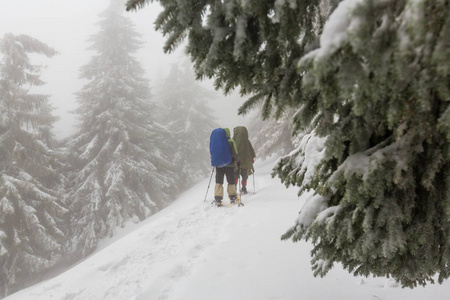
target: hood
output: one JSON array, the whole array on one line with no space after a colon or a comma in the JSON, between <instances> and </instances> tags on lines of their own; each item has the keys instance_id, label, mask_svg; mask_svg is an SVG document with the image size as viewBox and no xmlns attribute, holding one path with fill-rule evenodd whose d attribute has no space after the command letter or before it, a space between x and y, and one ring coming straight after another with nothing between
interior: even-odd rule
<instances>
[{"instance_id":1,"label":"hood","mask_svg":"<svg viewBox=\"0 0 450 300\"><path fill-rule=\"evenodd\" d=\"M233 129L233 137L236 141L237 136L238 137L245 140L248 139L248 132L246 127L244 126L238 126Z\"/></svg>"},{"instance_id":2,"label":"hood","mask_svg":"<svg viewBox=\"0 0 450 300\"><path fill-rule=\"evenodd\" d=\"M223 128L225 131L228 139L231 137L229 128Z\"/></svg>"}]
</instances>

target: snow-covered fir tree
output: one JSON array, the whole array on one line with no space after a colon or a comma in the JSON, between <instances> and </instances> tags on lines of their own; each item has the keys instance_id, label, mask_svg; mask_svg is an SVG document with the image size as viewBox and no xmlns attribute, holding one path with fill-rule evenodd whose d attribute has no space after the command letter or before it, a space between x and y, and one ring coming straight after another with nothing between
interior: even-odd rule
<instances>
[{"instance_id":1,"label":"snow-covered fir tree","mask_svg":"<svg viewBox=\"0 0 450 300\"><path fill-rule=\"evenodd\" d=\"M355 274L393 277L407 287L432 282L436 273L440 282L450 276L450 104L450 17L448 1L410 0L375 1L371 0L320 1L312 0L241 1L237 0L196 2L159 1L164 8L155 26L169 36L164 50L172 51L186 35L188 40L187 52L191 55L198 76L215 77L216 86L227 91L239 85L242 93L252 95L241 109L242 113L262 101L264 117L290 107L298 109L292 121L297 134L312 124L316 137L325 138L323 156L309 182L295 170L303 170L300 150L280 161L276 170L282 181L300 186L301 191L311 188L317 193L303 209L296 223L283 238L308 239L313 242L312 261L315 273L323 277L336 261ZM128 0L129 9L141 7L149 0Z\"/></svg>"},{"instance_id":2,"label":"snow-covered fir tree","mask_svg":"<svg viewBox=\"0 0 450 300\"><path fill-rule=\"evenodd\" d=\"M303 135L298 136L294 138L292 135L293 129L292 118L295 111L291 109L291 110L283 114L279 117L272 116L265 120L261 119L261 112L259 108L258 113L253 113L252 120L248 126L249 131L252 132L250 139L259 159L265 159L271 155L275 155L279 156L288 154L290 152L295 149L296 140L302 139Z\"/></svg>"},{"instance_id":3,"label":"snow-covered fir tree","mask_svg":"<svg viewBox=\"0 0 450 300\"><path fill-rule=\"evenodd\" d=\"M52 114L48 95L34 94L33 87L46 84L40 79L42 66L34 64L30 61L30 54L53 57L57 52L41 41L26 35L14 35L9 33L0 38L0 209L0 298L24 286L28 280L33 279L44 271L54 266L63 252L65 236L63 222L68 212L62 203L62 199L58 190L62 183L59 173L61 165L54 152L52 129L55 118Z\"/></svg>"},{"instance_id":4,"label":"snow-covered fir tree","mask_svg":"<svg viewBox=\"0 0 450 300\"><path fill-rule=\"evenodd\" d=\"M67 144L74 170L71 179L67 201L72 215L72 227L70 247L74 258L83 257L95 249L99 239L113 235L117 227L123 227L128 220L137 221L142 220L166 206L177 192L172 165L166 158L167 149L163 141L168 131L156 122L153 110L155 105L151 100L149 82L144 77L144 72L139 63L132 54L141 48L142 44L132 22L123 15L124 10L123 3L118 0L112 0L106 10L100 15L99 32L90 39L92 43L90 49L96 52L90 61L81 68L81 77L89 81L77 94L79 108L75 111L80 120L79 129Z\"/></svg>"},{"instance_id":5,"label":"snow-covered fir tree","mask_svg":"<svg viewBox=\"0 0 450 300\"><path fill-rule=\"evenodd\" d=\"M181 70L177 64L173 64L168 75L161 84L160 91L159 100L163 104L164 110L162 123L166 125L171 134L167 141L172 147L171 151L168 155L177 168L177 186L182 190L189 187L200 179L204 178L211 170L209 148L209 138L212 130L220 126L214 120L211 109L207 105L207 101L213 97L213 93L200 86L195 80L194 73L188 64L185 63L181 65L185 68Z\"/></svg>"}]
</instances>

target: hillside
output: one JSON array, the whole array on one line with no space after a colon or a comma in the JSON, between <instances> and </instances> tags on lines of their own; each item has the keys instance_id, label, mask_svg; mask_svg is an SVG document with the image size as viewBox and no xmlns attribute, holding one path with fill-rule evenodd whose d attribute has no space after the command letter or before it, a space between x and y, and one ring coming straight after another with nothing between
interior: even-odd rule
<instances>
[{"instance_id":1,"label":"hillside","mask_svg":"<svg viewBox=\"0 0 450 300\"><path fill-rule=\"evenodd\" d=\"M211 207L210 202L213 197L213 181L209 190L208 202L203 202L208 184L209 177L181 195L172 205L141 223L129 225L112 240L105 241L95 253L68 271L52 279L16 293L4 299L11 300L34 300L53 299L57 300L84 299L132 300L171 299L259 300L263 299L310 300L340 299L351 300L377 299L390 300L421 300L426 299L441 300L448 299L450 292L450 282L412 289L403 289L391 280L383 278L369 278L353 277L337 265L326 278L315 278L310 270L309 256L312 246L304 242L296 243L281 241L280 236L292 225L307 195L297 198L297 188L286 189L276 178L272 179L270 174L274 161L269 160L256 165L255 187L257 192L253 195L253 176L249 180L249 194L243 196L244 207Z\"/></svg>"}]
</instances>

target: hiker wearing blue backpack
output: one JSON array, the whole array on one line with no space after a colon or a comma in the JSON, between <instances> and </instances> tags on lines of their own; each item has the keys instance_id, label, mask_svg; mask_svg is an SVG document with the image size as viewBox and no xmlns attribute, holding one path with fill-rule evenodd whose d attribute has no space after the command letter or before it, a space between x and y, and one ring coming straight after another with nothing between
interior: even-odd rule
<instances>
[{"instance_id":1,"label":"hiker wearing blue backpack","mask_svg":"<svg viewBox=\"0 0 450 300\"><path fill-rule=\"evenodd\" d=\"M214 203L218 206L222 206L224 190L223 187L224 179L225 175L227 179L227 192L232 204L236 203L237 197L235 180L234 175L234 170L236 165L240 165L236 144L230 135L230 130L227 128L218 128L212 131L210 142L210 146L211 162L212 166L216 168L216 182L214 194Z\"/></svg>"}]
</instances>

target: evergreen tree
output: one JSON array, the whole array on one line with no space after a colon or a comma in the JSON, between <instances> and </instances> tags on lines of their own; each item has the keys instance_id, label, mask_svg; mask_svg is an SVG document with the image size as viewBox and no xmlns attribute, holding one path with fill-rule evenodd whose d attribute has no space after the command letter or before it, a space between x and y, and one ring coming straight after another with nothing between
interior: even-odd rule
<instances>
[{"instance_id":1,"label":"evergreen tree","mask_svg":"<svg viewBox=\"0 0 450 300\"><path fill-rule=\"evenodd\" d=\"M55 265L63 250L65 236L62 223L67 212L57 191L62 182L58 171L61 166L52 149L53 145L52 126L55 120L51 113L51 107L48 101L50 96L32 93L32 87L46 84L40 78L42 66L32 64L28 54L36 54L51 57L55 55L56 51L40 41L25 35L16 36L9 33L0 38L0 53L2 57L0 64L0 226L0 297L22 288L27 280L34 279L39 274Z\"/></svg>"},{"instance_id":2,"label":"evergreen tree","mask_svg":"<svg viewBox=\"0 0 450 300\"><path fill-rule=\"evenodd\" d=\"M273 116L265 120L260 119L260 110L258 110L259 113L253 115L249 126L249 130L252 134L250 138L258 158L260 159L264 159L272 155L279 155L277 156L285 155L295 149L294 145L297 139L301 139L302 135L295 137L292 136L293 129L292 118L295 111L291 109L277 118Z\"/></svg>"},{"instance_id":3,"label":"evergreen tree","mask_svg":"<svg viewBox=\"0 0 450 300\"><path fill-rule=\"evenodd\" d=\"M214 121L211 111L206 102L213 94L195 82L194 74L189 65L184 63L184 70L180 70L177 64L173 64L169 74L162 84L161 89L160 101L164 104L165 110L163 122L171 134L168 143L173 146L170 154L171 160L176 166L177 170L177 186L182 190L188 188L194 183L208 175L210 169L209 139L212 129L219 127Z\"/></svg>"},{"instance_id":4,"label":"evergreen tree","mask_svg":"<svg viewBox=\"0 0 450 300\"><path fill-rule=\"evenodd\" d=\"M242 94L254 94L241 108L242 113L262 100L264 116L268 116L273 106L279 114L286 106L298 109L293 119L295 133L313 125L317 137L326 137L324 154L309 182L291 169L301 166L303 160L296 158L302 151L280 161L275 172L284 182L297 184L303 190L311 188L317 193L301 211L314 207L314 218L302 218L303 214L283 238L309 239L313 241L312 261L316 274L324 276L336 261L355 274L393 277L407 287L433 282L433 275L439 274L439 283L450 276L450 148L450 51L450 21L448 1L430 0L375 1L371 0L343 1L336 5L314 0L238 1L190 1L160 0L164 8L155 25L169 36L165 50L170 51L187 35L189 40L187 48L199 76L215 77L217 87L229 90L240 84ZM143 6L149 0L128 0L129 9ZM329 19L325 11L331 11Z\"/></svg>"},{"instance_id":5,"label":"evergreen tree","mask_svg":"<svg viewBox=\"0 0 450 300\"><path fill-rule=\"evenodd\" d=\"M75 258L83 257L95 249L99 239L113 235L118 226L123 227L127 220L142 220L166 206L177 190L174 186L174 174L171 170L172 166L166 158L167 149L162 142L167 131L154 120L153 110L155 106L150 100L149 82L144 77L144 72L139 63L132 55L140 48L142 44L132 22L122 14L123 9L118 0L112 0L108 8L101 14L100 31L91 38L92 44L90 49L96 51L96 55L81 69L81 77L90 81L76 94L80 105L76 111L80 121L80 128L67 145L72 156L71 160L74 170L69 188L68 201L72 215L72 238L70 247Z\"/></svg>"}]
</instances>

